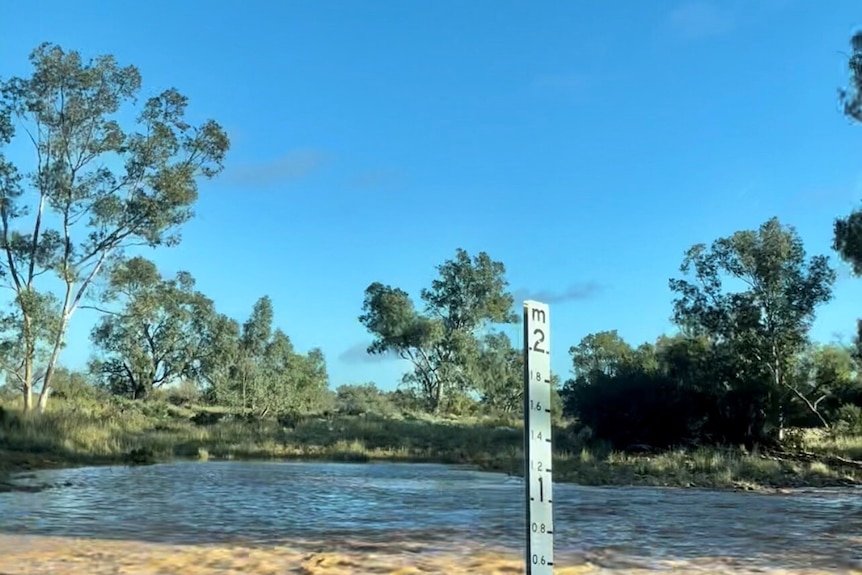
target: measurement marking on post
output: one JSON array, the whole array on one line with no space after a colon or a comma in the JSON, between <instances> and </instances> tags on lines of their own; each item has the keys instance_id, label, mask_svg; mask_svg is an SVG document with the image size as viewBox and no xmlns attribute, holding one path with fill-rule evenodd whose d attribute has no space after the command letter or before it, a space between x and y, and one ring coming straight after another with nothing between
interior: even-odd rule
<instances>
[{"instance_id":1,"label":"measurement marking on post","mask_svg":"<svg viewBox=\"0 0 862 575\"><path fill-rule=\"evenodd\" d=\"M534 301L525 301L523 314L524 326L524 431L526 530L526 575L552 575L554 562L553 536L552 465L551 383L549 305Z\"/></svg>"}]
</instances>

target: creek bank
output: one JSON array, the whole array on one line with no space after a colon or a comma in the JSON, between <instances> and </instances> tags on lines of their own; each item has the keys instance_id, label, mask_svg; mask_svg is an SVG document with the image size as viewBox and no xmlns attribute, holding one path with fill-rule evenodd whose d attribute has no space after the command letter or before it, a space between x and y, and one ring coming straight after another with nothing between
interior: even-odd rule
<instances>
[{"instance_id":1,"label":"creek bank","mask_svg":"<svg viewBox=\"0 0 862 575\"><path fill-rule=\"evenodd\" d=\"M648 487L674 489L701 489L717 491L787 494L800 489L862 487L862 480L852 475L809 474L805 477L791 471L793 464L830 465L834 467L862 471L862 462L834 456L823 456L803 451L798 452L776 451L747 456L767 462L776 462L787 467L785 473L765 476L756 481L728 477L724 470L706 471L681 476L678 469L669 469L665 475L639 472L638 466L668 455L663 453L631 455L623 462L594 461L577 465L567 465L571 460L556 462L555 482L607 487ZM122 465L147 465L177 461L288 461L292 462L369 463L381 462L462 465L481 471L504 474L511 477L523 477L519 462L515 466L511 460L480 458L475 461L436 457L350 456L335 454L311 454L284 456L246 456L162 457L144 448L137 448L126 454L110 456L65 456L58 454L40 455L0 450L0 492L37 492L49 489L74 486L71 482L49 483L21 483L32 472L49 469Z\"/></svg>"},{"instance_id":2,"label":"creek bank","mask_svg":"<svg viewBox=\"0 0 862 575\"><path fill-rule=\"evenodd\" d=\"M452 465L468 465L481 470L519 476L523 471L523 430L514 419L493 417L451 418L412 414L297 416L286 422L275 417L248 421L214 406L186 408L163 402L138 402L114 401L87 403L59 400L44 414L25 414L16 408L6 409L0 429L0 490L18 489L9 478L12 473L71 466L140 465L177 460L200 460L434 463ZM641 446L624 453L583 439L568 422L553 427L554 482L592 486L642 486L773 492L780 489L862 486L862 437L834 437L800 429L800 443L790 452L709 447L656 451Z\"/></svg>"}]
</instances>

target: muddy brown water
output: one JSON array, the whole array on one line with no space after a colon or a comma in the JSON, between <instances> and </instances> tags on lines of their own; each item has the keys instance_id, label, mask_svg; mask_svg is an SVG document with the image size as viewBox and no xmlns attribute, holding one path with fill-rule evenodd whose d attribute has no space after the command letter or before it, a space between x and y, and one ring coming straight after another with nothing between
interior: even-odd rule
<instances>
[{"instance_id":1,"label":"muddy brown water","mask_svg":"<svg viewBox=\"0 0 862 575\"><path fill-rule=\"evenodd\" d=\"M111 467L49 470L18 476L14 481L26 485L49 483L58 486L39 493L20 491L0 494L0 540L17 549L43 540L137 542L165 550L169 546L241 546L245 549L290 548L301 554L332 550L361 555L383 552L404 556L465 556L497 552L517 557L523 545L523 497L520 479L451 466L415 464L337 464L313 463L179 462L144 467ZM843 572L862 566L862 492L850 489L799 490L785 495L654 488L596 488L559 484L555 486L555 544L558 567L585 566L609 572L644 570L712 569L724 573L744 570Z\"/></svg>"}]
</instances>

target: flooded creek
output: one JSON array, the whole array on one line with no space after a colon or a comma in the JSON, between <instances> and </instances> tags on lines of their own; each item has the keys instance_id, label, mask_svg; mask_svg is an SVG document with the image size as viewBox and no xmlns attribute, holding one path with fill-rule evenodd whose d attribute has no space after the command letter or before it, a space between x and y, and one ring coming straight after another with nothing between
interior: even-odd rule
<instances>
[{"instance_id":1,"label":"flooded creek","mask_svg":"<svg viewBox=\"0 0 862 575\"><path fill-rule=\"evenodd\" d=\"M441 465L211 462L201 463L180 462L153 466L89 468L44 471L20 477L18 482L60 485L40 493L18 492L0 493L0 573L39 573L43 571L9 571L2 557L38 557L40 552L63 563L61 549L94 551L102 543L104 555L138 541L137 554L148 548L149 558L209 551L218 555L281 554L295 562L321 557L318 571L285 571L283 564L271 572L325 573L395 573L366 566L350 569L345 557L414 565L412 573L435 573L434 568L420 569L417 565L482 556L519 566L523 535L523 499L520 479ZM862 494L852 490L808 490L784 495L645 488L595 488L556 484L555 489L555 533L558 573L615 573L660 570L725 573L750 571L845 573L861 564ZM516 573L515 567L481 571L474 564L471 573ZM181 569L186 574L207 563L199 557ZM44 573L94 573L98 571L63 571L55 566ZM458 573L462 567L452 566L438 572ZM104 571L130 573L173 572L163 571ZM135 553L116 551L126 559Z\"/></svg>"}]
</instances>

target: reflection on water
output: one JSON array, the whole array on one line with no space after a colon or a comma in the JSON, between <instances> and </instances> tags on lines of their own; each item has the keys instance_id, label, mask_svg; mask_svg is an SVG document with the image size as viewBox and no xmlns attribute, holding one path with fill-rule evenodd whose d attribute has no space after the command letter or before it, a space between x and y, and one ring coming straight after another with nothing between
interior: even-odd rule
<instances>
[{"instance_id":1,"label":"reflection on water","mask_svg":"<svg viewBox=\"0 0 862 575\"><path fill-rule=\"evenodd\" d=\"M398 541L428 550L452 551L479 546L518 549L522 545L523 501L520 480L499 475L437 465L208 462L204 463L177 463L140 467L89 468L38 472L20 481L66 483L70 485L38 493L0 493L0 531L13 533L127 539L180 543L241 541L263 543L311 541L376 543ZM593 563L656 566L667 561L722 557L733 563L796 567L846 568L857 564L858 541L862 531L862 500L854 490L818 490L782 495L639 488L587 488L562 484L555 486L556 547L561 561L590 559Z\"/></svg>"}]
</instances>

